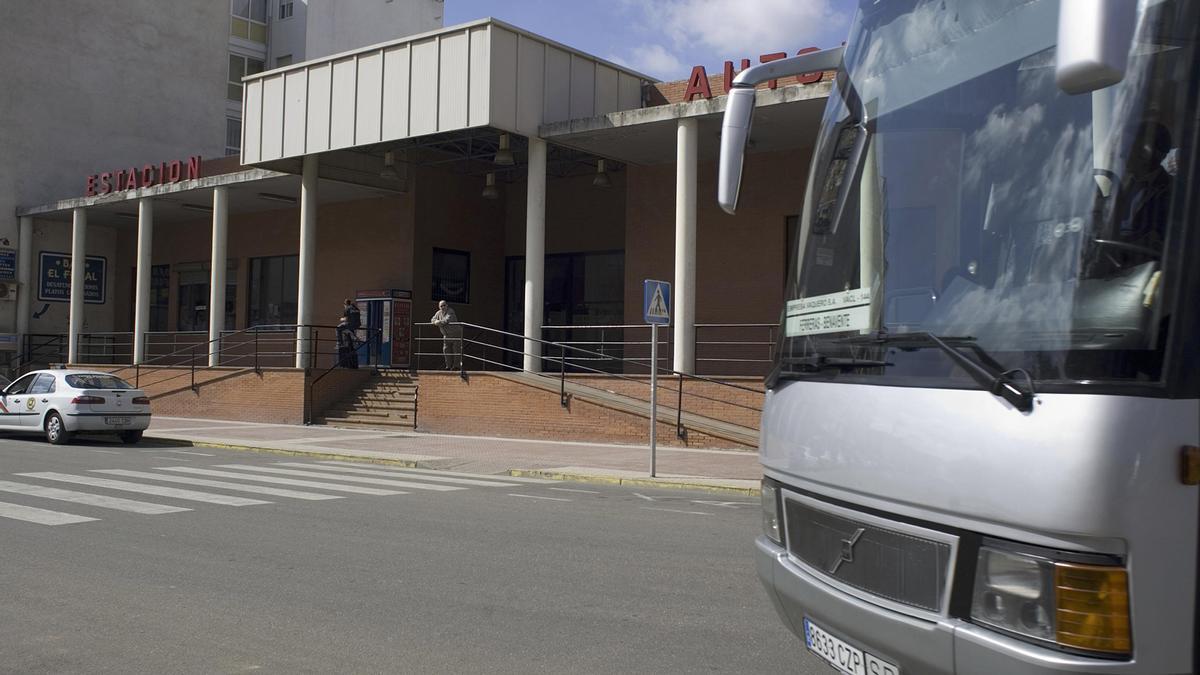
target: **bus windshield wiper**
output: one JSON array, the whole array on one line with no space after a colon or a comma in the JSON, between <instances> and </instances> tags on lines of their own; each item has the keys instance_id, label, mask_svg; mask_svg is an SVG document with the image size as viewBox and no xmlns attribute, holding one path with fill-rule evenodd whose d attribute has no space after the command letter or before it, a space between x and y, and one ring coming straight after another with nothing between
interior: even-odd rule
<instances>
[{"instance_id":1,"label":"bus windshield wiper","mask_svg":"<svg viewBox=\"0 0 1200 675\"><path fill-rule=\"evenodd\" d=\"M986 391L1002 398L1022 412L1033 411L1035 394L1032 377L1022 369L1005 370L980 348L973 337L942 337L926 332L900 333L881 333L845 338L837 342L857 344L898 344L911 343L915 346L934 346L946 354ZM959 346L967 346L978 355L983 363L969 358L960 351ZM1024 390L1020 387L1013 375L1024 375Z\"/></svg>"}]
</instances>

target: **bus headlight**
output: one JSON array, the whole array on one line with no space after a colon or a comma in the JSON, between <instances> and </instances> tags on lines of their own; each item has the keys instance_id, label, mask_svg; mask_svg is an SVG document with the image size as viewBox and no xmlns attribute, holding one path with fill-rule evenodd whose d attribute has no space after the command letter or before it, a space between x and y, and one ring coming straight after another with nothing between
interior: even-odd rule
<instances>
[{"instance_id":1,"label":"bus headlight","mask_svg":"<svg viewBox=\"0 0 1200 675\"><path fill-rule=\"evenodd\" d=\"M972 621L1038 641L1048 642L1076 650L1096 652L1111 656L1128 656L1131 651L1128 587L1127 573L1122 567L1107 565L1089 565L1053 560L1051 552L1043 555L983 545L979 554L971 613Z\"/></svg>"},{"instance_id":2,"label":"bus headlight","mask_svg":"<svg viewBox=\"0 0 1200 675\"><path fill-rule=\"evenodd\" d=\"M764 478L761 485L761 493L764 534L773 542L782 546L781 528L779 514L779 495L778 486L768 479Z\"/></svg>"}]
</instances>

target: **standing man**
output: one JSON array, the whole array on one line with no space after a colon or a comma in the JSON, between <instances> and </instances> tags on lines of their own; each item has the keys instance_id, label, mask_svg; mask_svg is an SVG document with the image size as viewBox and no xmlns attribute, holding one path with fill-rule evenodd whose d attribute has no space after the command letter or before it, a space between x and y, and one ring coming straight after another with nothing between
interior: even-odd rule
<instances>
[{"instance_id":1,"label":"standing man","mask_svg":"<svg viewBox=\"0 0 1200 675\"><path fill-rule=\"evenodd\" d=\"M438 327L443 337L443 350L446 370L456 370L460 367L461 357L461 350L462 328L454 311L444 299L438 303L438 310L429 321Z\"/></svg>"}]
</instances>

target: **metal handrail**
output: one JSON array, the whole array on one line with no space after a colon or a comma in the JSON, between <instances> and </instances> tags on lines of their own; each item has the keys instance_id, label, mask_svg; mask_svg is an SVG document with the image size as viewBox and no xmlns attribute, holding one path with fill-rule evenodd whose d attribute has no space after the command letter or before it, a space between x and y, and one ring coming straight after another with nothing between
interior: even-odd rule
<instances>
[{"instance_id":1,"label":"metal handrail","mask_svg":"<svg viewBox=\"0 0 1200 675\"><path fill-rule=\"evenodd\" d=\"M480 363L524 372L541 377L557 377L560 381L560 402L565 408L570 400L566 392L566 360L572 358L574 368L645 385L649 384L642 379L589 367L575 362L573 357L568 357L566 352L580 353L625 364L631 364L647 369L656 368L659 373L675 376L679 382L676 426L678 437L686 439L686 430L682 421L684 395L761 413L761 407L728 401L692 392L685 392L683 385L686 381L706 382L723 387L761 394L761 390L694 374L684 373L642 360L608 355L573 345L537 338L527 338L522 335L465 322L451 324L463 328L463 335L459 337L421 337L419 328L435 325L427 322L416 322L413 340L418 343L422 342L455 339L460 341L459 357L460 377L467 378L465 363L468 358ZM559 373L555 375L542 372L530 372L500 361L467 352L467 345L475 345L504 353L535 357L540 360L559 363ZM517 349L478 340L481 334L489 334L522 341L522 349ZM541 354L526 352L523 345L525 340L553 349L543 349ZM414 364L419 363L420 358L438 354L414 349ZM607 391L591 385L575 382L576 386ZM468 329L474 332L473 338L466 334ZM558 352L557 360L553 355L553 350Z\"/></svg>"}]
</instances>

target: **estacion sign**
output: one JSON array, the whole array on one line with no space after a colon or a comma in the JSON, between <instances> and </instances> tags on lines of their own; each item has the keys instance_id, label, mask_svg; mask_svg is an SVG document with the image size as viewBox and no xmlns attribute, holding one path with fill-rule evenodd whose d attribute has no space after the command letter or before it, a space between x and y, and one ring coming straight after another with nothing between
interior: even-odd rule
<instances>
[{"instance_id":1,"label":"estacion sign","mask_svg":"<svg viewBox=\"0 0 1200 675\"><path fill-rule=\"evenodd\" d=\"M126 170L121 169L87 176L86 181L85 195L89 197L108 194L114 192L183 181L201 178L201 155L194 155L185 160L174 160L157 164L145 164L140 170L136 167L131 167Z\"/></svg>"}]
</instances>

